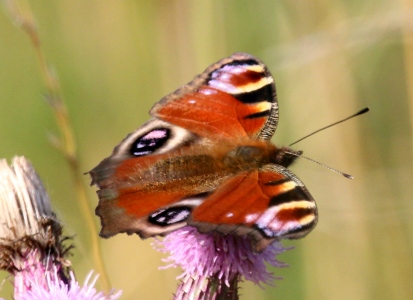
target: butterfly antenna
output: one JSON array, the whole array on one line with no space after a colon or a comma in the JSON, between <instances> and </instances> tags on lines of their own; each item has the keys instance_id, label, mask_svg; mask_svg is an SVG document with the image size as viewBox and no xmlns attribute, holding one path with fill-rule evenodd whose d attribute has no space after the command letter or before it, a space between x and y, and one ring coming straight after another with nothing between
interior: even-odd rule
<instances>
[{"instance_id":1,"label":"butterfly antenna","mask_svg":"<svg viewBox=\"0 0 413 300\"><path fill-rule=\"evenodd\" d=\"M335 169L326 165L315 160L310 158L303 155L292 152L286 151L286 153L287 153L294 156L303 158L313 162L326 168L330 170L339 174L340 174L346 178L350 179L354 179L354 176L351 175Z\"/></svg>"},{"instance_id":2,"label":"butterfly antenna","mask_svg":"<svg viewBox=\"0 0 413 300\"><path fill-rule=\"evenodd\" d=\"M288 146L291 146L313 135L321 131L338 124L350 119L357 116L365 113L369 111L369 107L368 109L367 107L352 115L341 120L326 126L315 131L307 135L292 143Z\"/></svg>"}]
</instances>

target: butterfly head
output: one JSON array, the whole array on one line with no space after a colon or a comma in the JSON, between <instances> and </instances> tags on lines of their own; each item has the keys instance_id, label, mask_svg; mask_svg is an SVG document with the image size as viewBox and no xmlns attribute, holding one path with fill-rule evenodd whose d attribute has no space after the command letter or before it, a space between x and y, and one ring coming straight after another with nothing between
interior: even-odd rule
<instances>
[{"instance_id":1,"label":"butterfly head","mask_svg":"<svg viewBox=\"0 0 413 300\"><path fill-rule=\"evenodd\" d=\"M276 149L274 154L273 155L273 163L280 165L286 168L290 166L295 160L303 154L303 151L299 150L299 151L294 150L288 147L282 147Z\"/></svg>"}]
</instances>

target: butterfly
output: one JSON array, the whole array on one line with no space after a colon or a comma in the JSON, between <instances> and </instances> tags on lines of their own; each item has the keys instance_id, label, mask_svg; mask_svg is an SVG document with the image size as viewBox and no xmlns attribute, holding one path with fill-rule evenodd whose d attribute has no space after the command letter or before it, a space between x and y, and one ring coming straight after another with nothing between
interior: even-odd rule
<instances>
[{"instance_id":1,"label":"butterfly","mask_svg":"<svg viewBox=\"0 0 413 300\"><path fill-rule=\"evenodd\" d=\"M213 64L187 84L160 100L150 111L152 118L128 136L114 149L112 154L89 172L92 178L92 184L97 184L99 201L96 211L102 225L100 236L108 238L119 233L138 234L142 238L163 235L187 225L194 226L202 233L211 232L240 235L249 237L254 250L260 252L276 239L297 239L305 236L316 226L318 214L315 201L299 178L287 169L302 152L285 147L278 147L270 142L279 120L275 83L270 71L260 60L246 53L236 53Z\"/></svg>"}]
</instances>

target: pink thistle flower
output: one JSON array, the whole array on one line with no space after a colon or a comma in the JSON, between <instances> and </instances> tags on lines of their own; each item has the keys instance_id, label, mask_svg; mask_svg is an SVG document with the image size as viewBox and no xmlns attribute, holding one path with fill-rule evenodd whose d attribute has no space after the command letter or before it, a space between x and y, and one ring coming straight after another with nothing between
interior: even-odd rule
<instances>
[{"instance_id":1,"label":"pink thistle flower","mask_svg":"<svg viewBox=\"0 0 413 300\"><path fill-rule=\"evenodd\" d=\"M26 292L21 294L19 300L53 300L57 299L62 300L77 300L81 299L88 300L114 300L119 299L121 295L121 291L116 292L112 291L107 295L102 292L97 292L94 286L99 276L97 275L93 277L93 272L90 272L86 278L82 287L76 280L73 272L69 272L70 280L68 284L56 279L58 277L56 272L48 272L45 279L47 282L46 288L44 285L33 282L31 290L27 290Z\"/></svg>"},{"instance_id":2,"label":"pink thistle flower","mask_svg":"<svg viewBox=\"0 0 413 300\"><path fill-rule=\"evenodd\" d=\"M164 268L180 266L184 271L178 278L182 280L174 299L216 299L220 296L225 295L226 299L238 299L237 292L237 282L243 278L261 286L262 283L272 285L276 277L266 269L266 264L278 267L286 267L284 263L277 260L276 256L284 252L290 248L284 248L280 242L275 242L270 245L261 253L257 253L252 250L251 243L247 237L228 234L222 235L215 233L202 234L198 232L196 228L188 226L171 233L161 241L157 239L153 246L159 251L171 253L169 257L163 261L171 263Z\"/></svg>"}]
</instances>

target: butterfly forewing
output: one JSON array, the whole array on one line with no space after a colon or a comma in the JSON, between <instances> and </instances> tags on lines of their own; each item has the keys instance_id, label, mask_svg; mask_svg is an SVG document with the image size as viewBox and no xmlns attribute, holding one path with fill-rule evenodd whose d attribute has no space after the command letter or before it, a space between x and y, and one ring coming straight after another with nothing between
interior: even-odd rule
<instances>
[{"instance_id":1,"label":"butterfly forewing","mask_svg":"<svg viewBox=\"0 0 413 300\"><path fill-rule=\"evenodd\" d=\"M284 238L299 238L307 234L317 223L317 209L314 201L302 182L286 168L300 153L287 148L278 148L268 142L275 130L278 120L278 110L274 80L265 65L252 55L237 53L212 65L191 82L159 101L150 112L153 118L123 140L114 150L112 154L91 171L92 183L98 185L99 204L96 211L102 222L101 236L109 237L121 232L137 233L142 237L162 235L188 224L196 227L202 232L216 231L225 234L249 235L256 251L261 251L274 240Z\"/></svg>"},{"instance_id":2,"label":"butterfly forewing","mask_svg":"<svg viewBox=\"0 0 413 300\"><path fill-rule=\"evenodd\" d=\"M237 53L222 60L211 66L198 76L190 83L164 98L152 108L151 115L159 118L165 121L187 129L201 136L215 141L246 138L269 139L274 133L278 120L278 110L274 80L269 71L262 62L250 55L241 53Z\"/></svg>"}]
</instances>

